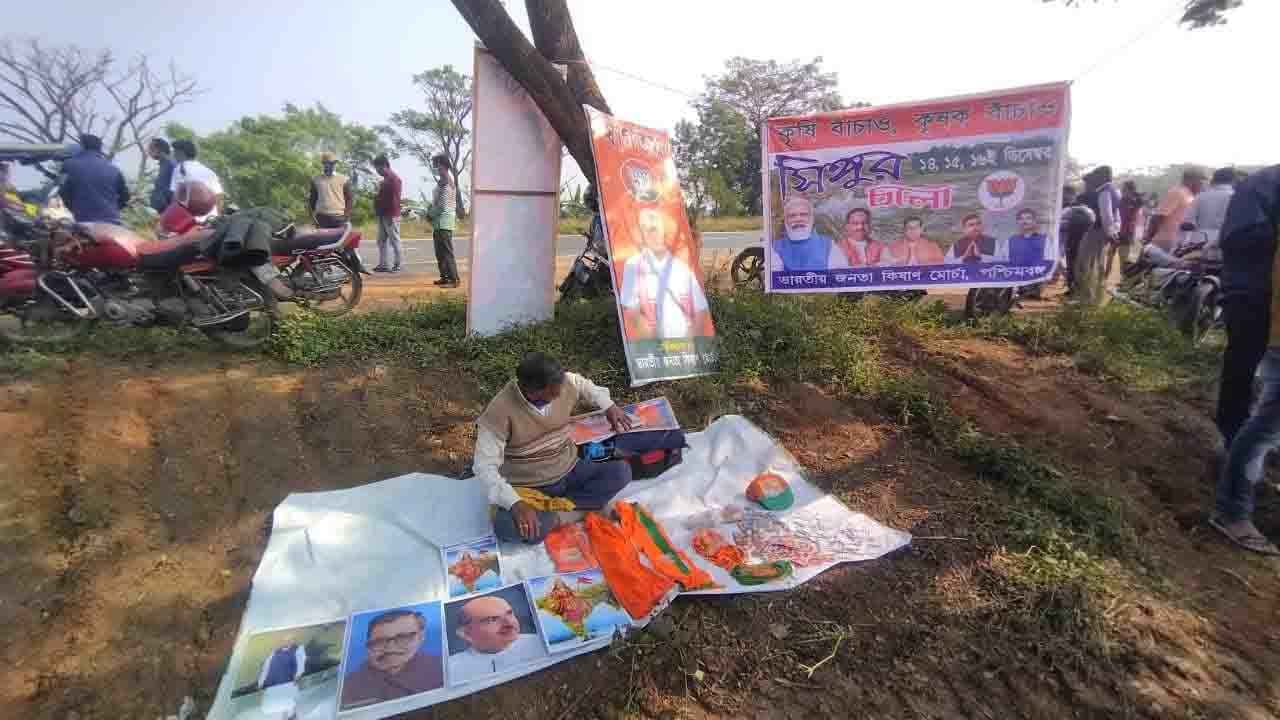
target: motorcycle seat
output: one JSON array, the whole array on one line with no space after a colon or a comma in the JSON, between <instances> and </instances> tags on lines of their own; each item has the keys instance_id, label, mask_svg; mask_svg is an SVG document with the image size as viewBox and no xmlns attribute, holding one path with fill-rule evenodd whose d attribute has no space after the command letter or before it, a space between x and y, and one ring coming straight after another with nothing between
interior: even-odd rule
<instances>
[{"instance_id":1,"label":"motorcycle seat","mask_svg":"<svg viewBox=\"0 0 1280 720\"><path fill-rule=\"evenodd\" d=\"M350 225L340 228L311 230L298 232L289 238L283 238L271 237L271 250L273 255L289 255L306 251L338 248L343 242L350 231Z\"/></svg>"},{"instance_id":2,"label":"motorcycle seat","mask_svg":"<svg viewBox=\"0 0 1280 720\"><path fill-rule=\"evenodd\" d=\"M195 260L201 256L201 238L189 238L181 238L179 242L165 241L144 244L138 248L139 257L138 264L140 270L149 272L164 271L172 270Z\"/></svg>"}]
</instances>

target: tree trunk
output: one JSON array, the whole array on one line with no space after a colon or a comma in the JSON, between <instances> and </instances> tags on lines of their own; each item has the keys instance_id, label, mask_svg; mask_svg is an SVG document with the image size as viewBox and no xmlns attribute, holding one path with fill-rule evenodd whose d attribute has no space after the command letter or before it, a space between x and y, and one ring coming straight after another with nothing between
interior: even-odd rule
<instances>
[{"instance_id":1,"label":"tree trunk","mask_svg":"<svg viewBox=\"0 0 1280 720\"><path fill-rule=\"evenodd\" d=\"M557 133L589 182L595 183L595 174L591 151L589 126L577 100L556 68L531 45L497 0L452 0L454 5L479 38L500 63L525 89Z\"/></svg>"},{"instance_id":2,"label":"tree trunk","mask_svg":"<svg viewBox=\"0 0 1280 720\"><path fill-rule=\"evenodd\" d=\"M567 64L567 84L579 104L586 104L608 114L613 114L597 84L590 66L586 62L565 0L526 0L526 6L535 46L542 55L553 63Z\"/></svg>"}]
</instances>

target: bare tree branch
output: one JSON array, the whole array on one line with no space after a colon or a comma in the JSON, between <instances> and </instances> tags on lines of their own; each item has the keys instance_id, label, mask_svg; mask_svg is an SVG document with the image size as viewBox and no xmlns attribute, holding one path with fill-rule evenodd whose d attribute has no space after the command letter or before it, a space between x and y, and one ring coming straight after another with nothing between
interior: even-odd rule
<instances>
[{"instance_id":1,"label":"bare tree branch","mask_svg":"<svg viewBox=\"0 0 1280 720\"><path fill-rule=\"evenodd\" d=\"M154 73L146 55L139 55L118 71L115 57L107 50L92 52L73 45L49 46L37 39L8 36L0 40L0 135L26 142L62 143L77 139L78 135L89 133L102 135L109 158L132 145L140 148L161 119L178 106L191 101L201 91L195 80L178 72L172 64L166 76ZM145 169L145 154L140 172Z\"/></svg>"}]
</instances>

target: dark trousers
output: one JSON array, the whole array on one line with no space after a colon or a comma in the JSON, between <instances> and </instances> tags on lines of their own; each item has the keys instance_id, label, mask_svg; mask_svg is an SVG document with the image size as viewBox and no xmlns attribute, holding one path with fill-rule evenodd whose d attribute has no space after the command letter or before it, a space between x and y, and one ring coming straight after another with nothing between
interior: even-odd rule
<instances>
[{"instance_id":1,"label":"dark trousers","mask_svg":"<svg viewBox=\"0 0 1280 720\"><path fill-rule=\"evenodd\" d=\"M347 222L347 218L341 215L321 214L316 214L315 219L318 227L325 229L338 228L343 226Z\"/></svg>"},{"instance_id":2,"label":"dark trousers","mask_svg":"<svg viewBox=\"0 0 1280 720\"><path fill-rule=\"evenodd\" d=\"M554 484L536 488L548 496L568 498L573 501L579 510L600 510L632 480L631 466L624 461L595 462L585 459L580 459L566 476ZM539 532L534 538L527 540L521 537L510 511L499 508L494 519L495 533L500 540L512 542L541 542L547 533L555 527L559 516L554 512L543 511L538 513Z\"/></svg>"},{"instance_id":3,"label":"dark trousers","mask_svg":"<svg viewBox=\"0 0 1280 720\"><path fill-rule=\"evenodd\" d=\"M1256 370L1267 349L1270 327L1270 304L1266 299L1243 298L1230 298L1225 302L1223 310L1228 339L1223 358L1216 422L1225 444L1228 448L1236 434L1249 416Z\"/></svg>"},{"instance_id":4,"label":"dark trousers","mask_svg":"<svg viewBox=\"0 0 1280 720\"><path fill-rule=\"evenodd\" d=\"M1076 273L1075 269L1079 248L1085 233L1067 232L1064 243L1065 259L1064 275L1068 290L1074 290L1076 281Z\"/></svg>"},{"instance_id":5,"label":"dark trousers","mask_svg":"<svg viewBox=\"0 0 1280 720\"><path fill-rule=\"evenodd\" d=\"M453 230L436 229L433 233L434 248L439 268L441 279L448 281L457 282L459 278L453 244Z\"/></svg>"}]
</instances>

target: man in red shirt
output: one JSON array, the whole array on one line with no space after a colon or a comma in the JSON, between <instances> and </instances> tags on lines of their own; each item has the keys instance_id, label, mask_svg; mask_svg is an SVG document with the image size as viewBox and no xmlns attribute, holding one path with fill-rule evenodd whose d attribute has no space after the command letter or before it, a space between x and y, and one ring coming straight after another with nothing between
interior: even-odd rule
<instances>
[{"instance_id":1,"label":"man in red shirt","mask_svg":"<svg viewBox=\"0 0 1280 720\"><path fill-rule=\"evenodd\" d=\"M379 253L379 261L373 272L402 272L402 260L400 240L400 220L402 183L400 177L390 169L389 161L386 155L379 155L373 160L374 169L382 178L374 200L374 207L378 222L378 235L377 242ZM389 254L393 255L394 263L388 267Z\"/></svg>"}]
</instances>

